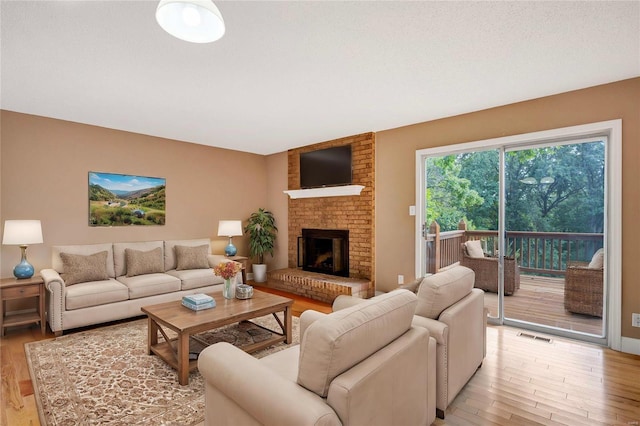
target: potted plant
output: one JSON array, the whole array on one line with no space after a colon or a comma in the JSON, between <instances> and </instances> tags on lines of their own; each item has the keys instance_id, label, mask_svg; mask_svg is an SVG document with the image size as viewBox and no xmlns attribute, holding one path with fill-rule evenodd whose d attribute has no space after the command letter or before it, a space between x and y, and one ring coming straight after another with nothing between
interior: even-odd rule
<instances>
[{"instance_id":1,"label":"potted plant","mask_svg":"<svg viewBox=\"0 0 640 426\"><path fill-rule=\"evenodd\" d=\"M249 234L249 248L251 257L258 257L258 263L252 265L255 282L266 282L266 264L264 264L264 255L268 253L273 256L274 246L277 230L275 223L275 218L271 212L260 207L256 212L252 213L248 220L248 223L244 229L244 232Z\"/></svg>"}]
</instances>

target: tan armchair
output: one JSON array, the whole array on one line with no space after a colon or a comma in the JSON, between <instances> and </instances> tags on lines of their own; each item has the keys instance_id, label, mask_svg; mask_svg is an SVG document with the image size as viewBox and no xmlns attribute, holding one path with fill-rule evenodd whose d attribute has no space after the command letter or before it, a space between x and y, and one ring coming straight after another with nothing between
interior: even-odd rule
<instances>
[{"instance_id":1,"label":"tan armchair","mask_svg":"<svg viewBox=\"0 0 640 426\"><path fill-rule=\"evenodd\" d=\"M585 263L577 262L571 264L567 267L565 275L564 306L567 311L582 314L598 317L602 317L603 307L604 252L601 248L594 255L589 264Z\"/></svg>"},{"instance_id":2,"label":"tan armchair","mask_svg":"<svg viewBox=\"0 0 640 426\"><path fill-rule=\"evenodd\" d=\"M418 300L412 325L427 328L432 338L436 338L436 413L439 418L444 418L446 409L481 365L486 353L486 315L483 291L479 289L474 289L474 272L468 268L456 265L424 278L413 286L406 286L411 290L417 292ZM360 303L366 303L366 300L345 296L340 296L334 300L333 311ZM375 300L378 296L368 300Z\"/></svg>"},{"instance_id":3,"label":"tan armchair","mask_svg":"<svg viewBox=\"0 0 640 426\"><path fill-rule=\"evenodd\" d=\"M462 244L462 252L460 264L473 270L475 274L475 287L488 292L498 293L498 258L494 257L470 257L464 244ZM520 288L520 269L515 258L504 258L504 295L512 295L516 290Z\"/></svg>"},{"instance_id":4,"label":"tan armchair","mask_svg":"<svg viewBox=\"0 0 640 426\"><path fill-rule=\"evenodd\" d=\"M429 425L435 420L435 358L436 344L426 329L411 325L417 302L416 295L408 291L397 291L379 297L366 303L326 315L313 311L305 311L300 318L301 344L270 355L259 360L228 343L217 343L203 350L198 361L198 367L205 380L205 425Z\"/></svg>"}]
</instances>

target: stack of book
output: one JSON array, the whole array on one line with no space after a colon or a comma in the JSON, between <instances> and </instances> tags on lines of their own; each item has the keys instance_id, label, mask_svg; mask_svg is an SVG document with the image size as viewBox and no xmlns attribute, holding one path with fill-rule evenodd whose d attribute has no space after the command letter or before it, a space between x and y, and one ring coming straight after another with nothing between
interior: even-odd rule
<instances>
[{"instance_id":1,"label":"stack of book","mask_svg":"<svg viewBox=\"0 0 640 426\"><path fill-rule=\"evenodd\" d=\"M216 305L214 298L205 294L193 294L191 295L183 296L182 301L182 305L190 309L197 311L205 309L214 308Z\"/></svg>"}]
</instances>

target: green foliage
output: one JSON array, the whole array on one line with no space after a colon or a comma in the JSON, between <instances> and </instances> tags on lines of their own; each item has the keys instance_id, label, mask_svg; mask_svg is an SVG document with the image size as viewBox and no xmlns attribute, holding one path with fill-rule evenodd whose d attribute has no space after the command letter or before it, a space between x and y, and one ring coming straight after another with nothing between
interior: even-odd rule
<instances>
[{"instance_id":1,"label":"green foliage","mask_svg":"<svg viewBox=\"0 0 640 426\"><path fill-rule=\"evenodd\" d=\"M122 198L99 185L91 184L89 192L90 204L90 224L96 226L117 226L140 225L165 225L165 186L163 185L129 193ZM140 217L135 217L134 210L141 210L144 214Z\"/></svg>"},{"instance_id":2,"label":"green foliage","mask_svg":"<svg viewBox=\"0 0 640 426\"><path fill-rule=\"evenodd\" d=\"M244 232L249 234L250 239L249 243L250 255L259 259L259 264L263 264L265 254L269 254L273 256L274 251L274 247L277 230L275 223L275 218L271 212L260 207L256 212L252 213L248 220L248 223L244 229Z\"/></svg>"},{"instance_id":3,"label":"green foliage","mask_svg":"<svg viewBox=\"0 0 640 426\"><path fill-rule=\"evenodd\" d=\"M115 194L99 185L95 184L90 184L89 189L89 201L107 201L112 200L118 198Z\"/></svg>"},{"instance_id":4,"label":"green foliage","mask_svg":"<svg viewBox=\"0 0 640 426\"><path fill-rule=\"evenodd\" d=\"M604 230L604 142L589 142L506 152L505 160L506 229L519 231L599 233ZM489 150L427 159L426 196L427 224L436 219L443 231L457 229L457 223L465 218L470 229L487 229L496 230L498 226L499 188L499 150Z\"/></svg>"},{"instance_id":5,"label":"green foliage","mask_svg":"<svg viewBox=\"0 0 640 426\"><path fill-rule=\"evenodd\" d=\"M457 229L459 221L466 216L465 212L477 205L481 205L484 201L477 191L471 188L471 183L468 179L460 177L461 166L458 162L455 155L450 155L443 157L431 158L427 159L427 188L426 195L427 217L427 225L436 220L439 224L442 231Z\"/></svg>"}]
</instances>

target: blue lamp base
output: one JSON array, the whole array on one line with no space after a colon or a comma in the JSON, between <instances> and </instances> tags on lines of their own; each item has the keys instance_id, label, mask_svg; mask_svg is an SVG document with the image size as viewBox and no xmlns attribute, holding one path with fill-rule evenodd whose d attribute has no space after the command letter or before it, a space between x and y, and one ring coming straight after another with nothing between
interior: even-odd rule
<instances>
[{"instance_id":1,"label":"blue lamp base","mask_svg":"<svg viewBox=\"0 0 640 426\"><path fill-rule=\"evenodd\" d=\"M27 261L26 256L26 246L21 246L22 254L22 258L20 263L14 267L13 272L14 276L18 279L24 279L31 278L34 274L34 267Z\"/></svg>"},{"instance_id":2,"label":"blue lamp base","mask_svg":"<svg viewBox=\"0 0 640 426\"><path fill-rule=\"evenodd\" d=\"M225 255L229 257L230 256L235 256L237 253L237 248L234 246L230 236L229 240L229 244L225 247Z\"/></svg>"}]
</instances>

